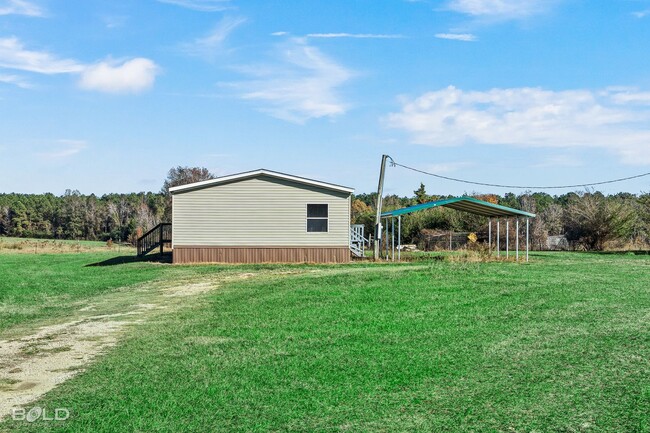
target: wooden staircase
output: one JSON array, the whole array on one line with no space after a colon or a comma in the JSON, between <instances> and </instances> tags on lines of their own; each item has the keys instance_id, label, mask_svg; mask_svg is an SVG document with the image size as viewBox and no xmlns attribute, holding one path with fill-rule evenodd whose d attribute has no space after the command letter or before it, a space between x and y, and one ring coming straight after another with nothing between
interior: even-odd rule
<instances>
[{"instance_id":1,"label":"wooden staircase","mask_svg":"<svg viewBox=\"0 0 650 433\"><path fill-rule=\"evenodd\" d=\"M137 240L137 255L140 257L145 255L154 249L159 248L161 255L163 252L164 244L169 244L172 240L172 223L160 223L143 235Z\"/></svg>"},{"instance_id":2,"label":"wooden staircase","mask_svg":"<svg viewBox=\"0 0 650 433\"><path fill-rule=\"evenodd\" d=\"M351 253L357 257L364 257L365 253L365 245L371 243L364 236L364 225L360 224L350 225L350 239L349 244Z\"/></svg>"}]
</instances>

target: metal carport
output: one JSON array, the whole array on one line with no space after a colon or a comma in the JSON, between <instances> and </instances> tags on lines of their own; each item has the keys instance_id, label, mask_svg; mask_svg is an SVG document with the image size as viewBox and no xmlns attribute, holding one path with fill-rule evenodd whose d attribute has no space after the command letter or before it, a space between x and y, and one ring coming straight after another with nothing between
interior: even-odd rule
<instances>
[{"instance_id":1,"label":"metal carport","mask_svg":"<svg viewBox=\"0 0 650 433\"><path fill-rule=\"evenodd\" d=\"M385 212L380 215L386 222L386 259L389 259L389 243L391 247L391 259L395 261L395 219L398 219L398 234L397 259L401 260L401 216L411 213L437 207L445 207L487 217L489 221L488 233L490 253L492 250L492 218L496 218L496 234L497 256L500 256L500 218L506 218L506 253L508 257L509 233L509 218L516 218L516 259L519 260L519 217L526 217L526 261L528 261L529 249L529 218L535 218L535 214L481 200L471 197L456 197L448 199L434 201ZM389 218L391 223L391 240L388 239ZM381 245L382 239L381 232L378 237Z\"/></svg>"}]
</instances>

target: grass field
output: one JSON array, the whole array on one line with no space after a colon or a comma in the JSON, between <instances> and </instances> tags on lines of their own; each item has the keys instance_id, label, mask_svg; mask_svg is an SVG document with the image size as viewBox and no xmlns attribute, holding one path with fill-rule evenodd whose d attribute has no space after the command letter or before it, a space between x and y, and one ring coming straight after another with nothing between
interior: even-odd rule
<instances>
[{"instance_id":1,"label":"grass field","mask_svg":"<svg viewBox=\"0 0 650 433\"><path fill-rule=\"evenodd\" d=\"M555 253L533 254L531 263L470 263L440 260L390 265L361 263L334 266L284 265L254 266L174 266L143 262L115 264L114 253L87 253L81 254L3 255L0 261L1 334L16 337L42 326L81 317L85 306L102 315L127 310L143 303L153 306L121 332L119 342L87 365L83 371L26 407L69 408L71 415L67 421L4 421L0 427L13 432L186 432L311 431L570 432L650 432L650 256ZM192 296L179 296L183 288L194 289ZM85 266L100 261L109 266Z\"/></svg>"},{"instance_id":2,"label":"grass field","mask_svg":"<svg viewBox=\"0 0 650 433\"><path fill-rule=\"evenodd\" d=\"M106 242L100 241L57 240L45 239L31 239L7 237L0 237L0 254L15 254L19 253L30 254L67 253L109 252L113 254L128 254L135 253L135 248L128 244L123 244L114 243L109 246Z\"/></svg>"},{"instance_id":3,"label":"grass field","mask_svg":"<svg viewBox=\"0 0 650 433\"><path fill-rule=\"evenodd\" d=\"M145 262L111 266L87 266L114 258L115 252L93 252L77 254L7 254L0 256L0 336L15 325L40 319L51 319L68 315L86 301L107 291L155 279L165 274L165 268Z\"/></svg>"}]
</instances>

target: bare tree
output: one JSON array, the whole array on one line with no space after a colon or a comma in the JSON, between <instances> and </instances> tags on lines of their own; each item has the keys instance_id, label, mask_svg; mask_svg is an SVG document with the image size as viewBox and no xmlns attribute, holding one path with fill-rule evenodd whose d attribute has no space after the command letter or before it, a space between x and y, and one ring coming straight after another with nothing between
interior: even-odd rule
<instances>
[{"instance_id":1,"label":"bare tree","mask_svg":"<svg viewBox=\"0 0 650 433\"><path fill-rule=\"evenodd\" d=\"M561 235L563 232L563 210L561 206L557 204L553 203L545 208L540 214L544 222L546 229L550 235Z\"/></svg>"},{"instance_id":2,"label":"bare tree","mask_svg":"<svg viewBox=\"0 0 650 433\"><path fill-rule=\"evenodd\" d=\"M164 220L169 221L171 220L171 215L172 203L169 189L176 186L213 179L215 177L207 168L201 167L188 167L178 166L170 169L162 187L161 192L166 198L165 203Z\"/></svg>"},{"instance_id":3,"label":"bare tree","mask_svg":"<svg viewBox=\"0 0 650 433\"><path fill-rule=\"evenodd\" d=\"M606 242L624 237L629 235L635 219L634 209L625 202L609 200L600 193L587 192L581 196L573 197L565 211L565 231L567 240L575 246L580 246L588 250L603 250Z\"/></svg>"},{"instance_id":4,"label":"bare tree","mask_svg":"<svg viewBox=\"0 0 650 433\"><path fill-rule=\"evenodd\" d=\"M531 248L535 250L542 250L546 248L548 236L548 231L546 228L546 223L544 217L544 215L537 212L537 204L535 199L531 193L527 191L519 197L519 207L526 212L535 213L537 217L530 220L530 236Z\"/></svg>"},{"instance_id":5,"label":"bare tree","mask_svg":"<svg viewBox=\"0 0 650 433\"><path fill-rule=\"evenodd\" d=\"M160 192L165 195L169 195L169 188L182 185L212 179L216 177L206 168L202 167L188 167L178 166L170 169Z\"/></svg>"},{"instance_id":6,"label":"bare tree","mask_svg":"<svg viewBox=\"0 0 650 433\"><path fill-rule=\"evenodd\" d=\"M144 201L135 209L135 216L136 226L145 232L152 228L156 225L156 221L155 217L150 208Z\"/></svg>"}]
</instances>

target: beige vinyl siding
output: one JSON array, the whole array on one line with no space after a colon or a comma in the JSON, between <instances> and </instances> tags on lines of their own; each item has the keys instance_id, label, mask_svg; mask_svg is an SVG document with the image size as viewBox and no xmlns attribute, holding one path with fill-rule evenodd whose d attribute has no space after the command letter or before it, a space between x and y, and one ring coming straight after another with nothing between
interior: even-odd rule
<instances>
[{"instance_id":1,"label":"beige vinyl siding","mask_svg":"<svg viewBox=\"0 0 650 433\"><path fill-rule=\"evenodd\" d=\"M350 194L265 176L253 178L173 194L173 246L348 246L349 240ZM306 232L307 204L329 204L329 232Z\"/></svg>"}]
</instances>

